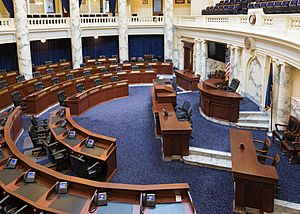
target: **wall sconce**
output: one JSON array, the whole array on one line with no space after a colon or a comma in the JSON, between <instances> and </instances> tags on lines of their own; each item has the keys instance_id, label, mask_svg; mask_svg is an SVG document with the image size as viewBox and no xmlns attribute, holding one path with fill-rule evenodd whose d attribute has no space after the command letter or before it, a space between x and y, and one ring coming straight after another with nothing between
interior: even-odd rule
<instances>
[{"instance_id":1,"label":"wall sconce","mask_svg":"<svg viewBox=\"0 0 300 214\"><path fill-rule=\"evenodd\" d=\"M96 35L95 34L94 39L98 39L98 35Z\"/></svg>"},{"instance_id":2,"label":"wall sconce","mask_svg":"<svg viewBox=\"0 0 300 214\"><path fill-rule=\"evenodd\" d=\"M41 42L44 43L46 42L46 39L41 39Z\"/></svg>"}]
</instances>

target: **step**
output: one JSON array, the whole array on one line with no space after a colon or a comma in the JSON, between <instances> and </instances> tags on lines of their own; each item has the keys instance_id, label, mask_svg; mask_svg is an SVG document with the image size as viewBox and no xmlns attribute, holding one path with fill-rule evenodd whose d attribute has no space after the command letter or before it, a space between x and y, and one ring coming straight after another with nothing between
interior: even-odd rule
<instances>
[{"instance_id":1,"label":"step","mask_svg":"<svg viewBox=\"0 0 300 214\"><path fill-rule=\"evenodd\" d=\"M264 130L269 128L269 124L265 124L253 123L255 122L251 123L242 123L238 122L237 124L236 122L236 126L243 128L254 129L260 129Z\"/></svg>"},{"instance_id":2,"label":"step","mask_svg":"<svg viewBox=\"0 0 300 214\"><path fill-rule=\"evenodd\" d=\"M267 124L269 123L269 119L253 119L253 120L245 118L239 118L238 123L254 123L263 124Z\"/></svg>"},{"instance_id":3,"label":"step","mask_svg":"<svg viewBox=\"0 0 300 214\"><path fill-rule=\"evenodd\" d=\"M251 118L260 119L269 118L268 112L254 111L240 111L239 114L239 118L248 118L253 119Z\"/></svg>"},{"instance_id":4,"label":"step","mask_svg":"<svg viewBox=\"0 0 300 214\"><path fill-rule=\"evenodd\" d=\"M211 157L219 159L222 159L231 160L231 153L227 152L212 150L201 148L193 147L189 147L189 154L192 155L197 155Z\"/></svg>"}]
</instances>

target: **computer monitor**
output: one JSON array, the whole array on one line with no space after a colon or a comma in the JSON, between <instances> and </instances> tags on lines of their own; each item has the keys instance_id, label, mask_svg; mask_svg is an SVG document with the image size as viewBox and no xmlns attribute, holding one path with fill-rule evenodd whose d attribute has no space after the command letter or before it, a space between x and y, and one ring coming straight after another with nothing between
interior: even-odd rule
<instances>
[{"instance_id":1,"label":"computer monitor","mask_svg":"<svg viewBox=\"0 0 300 214\"><path fill-rule=\"evenodd\" d=\"M36 173L34 172L30 171L24 174L24 182L27 183L34 183L35 181Z\"/></svg>"},{"instance_id":2,"label":"computer monitor","mask_svg":"<svg viewBox=\"0 0 300 214\"><path fill-rule=\"evenodd\" d=\"M143 193L142 196L142 202L143 206L148 207L155 207L156 205L156 199L155 194L149 194Z\"/></svg>"},{"instance_id":3,"label":"computer monitor","mask_svg":"<svg viewBox=\"0 0 300 214\"><path fill-rule=\"evenodd\" d=\"M15 158L9 158L6 163L6 168L9 169L15 169L17 164L17 161L19 161Z\"/></svg>"},{"instance_id":4,"label":"computer monitor","mask_svg":"<svg viewBox=\"0 0 300 214\"><path fill-rule=\"evenodd\" d=\"M68 131L68 138L75 139L76 137L76 131L72 130L73 131Z\"/></svg>"},{"instance_id":5,"label":"computer monitor","mask_svg":"<svg viewBox=\"0 0 300 214\"><path fill-rule=\"evenodd\" d=\"M60 110L59 113L59 117L63 117L65 115L65 111L64 110Z\"/></svg>"},{"instance_id":6,"label":"computer monitor","mask_svg":"<svg viewBox=\"0 0 300 214\"><path fill-rule=\"evenodd\" d=\"M67 124L67 121L66 120L62 120L60 123L60 127L65 128Z\"/></svg>"},{"instance_id":7,"label":"computer monitor","mask_svg":"<svg viewBox=\"0 0 300 214\"><path fill-rule=\"evenodd\" d=\"M94 146L94 140L92 139L87 139L86 142L86 147L89 148L93 148Z\"/></svg>"},{"instance_id":8,"label":"computer monitor","mask_svg":"<svg viewBox=\"0 0 300 214\"><path fill-rule=\"evenodd\" d=\"M67 193L68 186L68 182L59 182L56 187L56 193L59 194L63 194Z\"/></svg>"},{"instance_id":9,"label":"computer monitor","mask_svg":"<svg viewBox=\"0 0 300 214\"><path fill-rule=\"evenodd\" d=\"M108 202L107 198L107 194L106 192L102 192L100 193L96 193L94 196L94 204L97 206L106 206L107 204L107 200Z\"/></svg>"}]
</instances>

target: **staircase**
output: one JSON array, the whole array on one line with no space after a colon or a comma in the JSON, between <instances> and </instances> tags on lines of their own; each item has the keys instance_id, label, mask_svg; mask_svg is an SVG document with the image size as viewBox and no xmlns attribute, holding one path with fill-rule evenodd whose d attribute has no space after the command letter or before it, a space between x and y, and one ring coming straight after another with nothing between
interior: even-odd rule
<instances>
[{"instance_id":1,"label":"staircase","mask_svg":"<svg viewBox=\"0 0 300 214\"><path fill-rule=\"evenodd\" d=\"M240 110L238 123L236 123L236 126L240 127L238 128L256 129L267 130L269 126L269 117L268 112L254 111L241 111Z\"/></svg>"}]
</instances>

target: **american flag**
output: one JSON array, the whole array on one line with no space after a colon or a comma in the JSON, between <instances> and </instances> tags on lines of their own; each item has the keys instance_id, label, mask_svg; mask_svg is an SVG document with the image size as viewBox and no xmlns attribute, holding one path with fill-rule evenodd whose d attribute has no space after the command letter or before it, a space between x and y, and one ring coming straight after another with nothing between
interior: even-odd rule
<instances>
[{"instance_id":1,"label":"american flag","mask_svg":"<svg viewBox=\"0 0 300 214\"><path fill-rule=\"evenodd\" d=\"M230 56L229 59L226 65L225 74L225 81L229 80L229 76L231 72L230 65Z\"/></svg>"}]
</instances>

